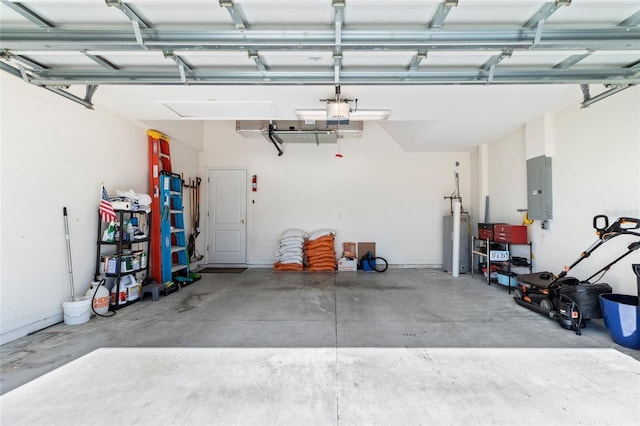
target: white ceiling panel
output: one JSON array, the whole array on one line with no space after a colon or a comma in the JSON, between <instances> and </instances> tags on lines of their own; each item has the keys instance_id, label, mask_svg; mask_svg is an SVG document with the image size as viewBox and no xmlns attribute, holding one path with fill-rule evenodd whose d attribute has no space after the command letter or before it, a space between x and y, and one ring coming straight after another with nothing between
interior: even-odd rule
<instances>
[{"instance_id":1,"label":"white ceiling panel","mask_svg":"<svg viewBox=\"0 0 640 426\"><path fill-rule=\"evenodd\" d=\"M64 52L64 54L49 55L40 53L38 54L33 54L25 55L29 58L38 62L46 64L51 67L60 68L71 68L75 66L91 67L94 68L99 69L99 65L85 55L75 52Z\"/></svg>"},{"instance_id":2,"label":"white ceiling panel","mask_svg":"<svg viewBox=\"0 0 640 426\"><path fill-rule=\"evenodd\" d=\"M103 0L80 0L76 1L70 0L42 0L38 1L21 2L27 5L34 12L47 20L57 27L79 26L84 27L118 25L120 26L129 24L128 19L119 11L113 7L108 7Z\"/></svg>"},{"instance_id":3,"label":"white ceiling panel","mask_svg":"<svg viewBox=\"0 0 640 426\"><path fill-rule=\"evenodd\" d=\"M331 52L321 51L303 51L297 50L295 51L267 51L261 52L265 59L268 65L275 68L280 67L286 68L297 67L329 67L333 66L333 56Z\"/></svg>"},{"instance_id":4,"label":"white ceiling panel","mask_svg":"<svg viewBox=\"0 0 640 426\"><path fill-rule=\"evenodd\" d=\"M506 26L513 27L522 26L546 1L531 1L523 0L521 1L465 1L464 5L460 1L458 6L451 9L442 28L453 26L471 25L478 26Z\"/></svg>"},{"instance_id":5,"label":"white ceiling panel","mask_svg":"<svg viewBox=\"0 0 640 426\"><path fill-rule=\"evenodd\" d=\"M161 52L137 52L137 54L130 52L121 52L105 54L105 52L97 52L102 54L101 56L119 67L145 67L161 66L174 67L177 65L172 60L165 58Z\"/></svg>"},{"instance_id":6,"label":"white ceiling panel","mask_svg":"<svg viewBox=\"0 0 640 426\"><path fill-rule=\"evenodd\" d=\"M592 66L597 67L611 66L620 67L625 67L634 64L640 63L640 50L634 51L608 52L595 52L587 58L575 66L588 67Z\"/></svg>"},{"instance_id":7,"label":"white ceiling panel","mask_svg":"<svg viewBox=\"0 0 640 426\"><path fill-rule=\"evenodd\" d=\"M142 14L152 22L156 27L166 27L190 25L201 27L209 25L229 25L230 21L228 13L225 9L220 7L218 1L211 0L203 1L196 1L184 0L178 1L148 0L146 1L138 1L132 2Z\"/></svg>"},{"instance_id":8,"label":"white ceiling panel","mask_svg":"<svg viewBox=\"0 0 640 426\"><path fill-rule=\"evenodd\" d=\"M160 103L177 115L177 117L185 119L208 119L223 120L246 119L275 119L280 118L277 106L274 102L252 101L202 101L198 102L182 101L163 101Z\"/></svg>"},{"instance_id":9,"label":"white ceiling panel","mask_svg":"<svg viewBox=\"0 0 640 426\"><path fill-rule=\"evenodd\" d=\"M374 66L397 67L406 67L415 53L410 51L350 51L344 54L343 61L344 67L370 67Z\"/></svg>"},{"instance_id":10,"label":"white ceiling panel","mask_svg":"<svg viewBox=\"0 0 640 426\"><path fill-rule=\"evenodd\" d=\"M345 20L348 25L353 25L357 27L373 27L383 25L389 25L400 24L412 26L423 26L427 24L435 12L440 2L436 1L405 0L391 1L387 0L383 1L350 0L345 15Z\"/></svg>"},{"instance_id":11,"label":"white ceiling panel","mask_svg":"<svg viewBox=\"0 0 640 426\"><path fill-rule=\"evenodd\" d=\"M521 66L536 66L550 68L558 64L572 55L582 55L588 52L584 50L576 50L574 51L555 51L523 52L518 51L512 53L511 57L500 62L500 66L514 67Z\"/></svg>"},{"instance_id":12,"label":"white ceiling panel","mask_svg":"<svg viewBox=\"0 0 640 426\"><path fill-rule=\"evenodd\" d=\"M472 52L441 52L437 51L429 52L427 57L421 64L421 68L428 67L452 67L456 68L463 67L468 67L479 68L487 62L492 56L500 54L500 51L496 50L494 51Z\"/></svg>"},{"instance_id":13,"label":"white ceiling panel","mask_svg":"<svg viewBox=\"0 0 640 426\"><path fill-rule=\"evenodd\" d=\"M240 52L212 51L182 51L184 52L178 51L173 53L175 53L179 55L189 63L195 67L244 67L251 66L255 62L245 53Z\"/></svg>"},{"instance_id":14,"label":"white ceiling panel","mask_svg":"<svg viewBox=\"0 0 640 426\"><path fill-rule=\"evenodd\" d=\"M287 1L277 0L272 1L258 0L244 0L242 1L235 1L235 5L240 5L244 15L252 27L261 27L279 25L284 23L298 27L311 25L318 26L327 26L332 24L333 20L333 14L330 1L318 0L307 0L303 2L292 0Z\"/></svg>"},{"instance_id":15,"label":"white ceiling panel","mask_svg":"<svg viewBox=\"0 0 640 426\"><path fill-rule=\"evenodd\" d=\"M562 7L547 20L548 26L562 26L566 25L583 26L593 26L616 25L624 20L638 11L639 6L639 2L635 0L610 1L574 0L569 7Z\"/></svg>"}]
</instances>

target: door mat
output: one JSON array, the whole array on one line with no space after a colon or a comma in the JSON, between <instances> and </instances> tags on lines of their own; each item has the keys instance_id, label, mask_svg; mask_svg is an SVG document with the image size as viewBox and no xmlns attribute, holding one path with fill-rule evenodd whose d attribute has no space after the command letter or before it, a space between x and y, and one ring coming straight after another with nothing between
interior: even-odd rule
<instances>
[{"instance_id":1,"label":"door mat","mask_svg":"<svg viewBox=\"0 0 640 426\"><path fill-rule=\"evenodd\" d=\"M246 270L248 268L242 267L208 267L203 269L196 272L200 273L240 273Z\"/></svg>"}]
</instances>

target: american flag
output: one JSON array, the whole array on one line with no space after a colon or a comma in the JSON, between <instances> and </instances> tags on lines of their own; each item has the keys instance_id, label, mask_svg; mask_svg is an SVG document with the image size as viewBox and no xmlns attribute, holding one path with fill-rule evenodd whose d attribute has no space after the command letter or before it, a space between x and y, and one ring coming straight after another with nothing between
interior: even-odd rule
<instances>
[{"instance_id":1,"label":"american flag","mask_svg":"<svg viewBox=\"0 0 640 426\"><path fill-rule=\"evenodd\" d=\"M100 202L99 211L101 216L101 220L105 222L117 221L117 217L113 208L113 207L108 198L108 195L104 186L102 186L102 193Z\"/></svg>"}]
</instances>

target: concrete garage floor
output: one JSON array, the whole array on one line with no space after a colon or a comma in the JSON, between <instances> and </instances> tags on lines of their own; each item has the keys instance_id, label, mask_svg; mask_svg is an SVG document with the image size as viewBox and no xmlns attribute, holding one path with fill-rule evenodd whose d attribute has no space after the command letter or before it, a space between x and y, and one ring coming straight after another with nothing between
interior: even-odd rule
<instances>
[{"instance_id":1,"label":"concrete garage floor","mask_svg":"<svg viewBox=\"0 0 640 426\"><path fill-rule=\"evenodd\" d=\"M391 269L384 273L301 273L251 269L239 274L204 273L201 280L153 303L150 297L122 309L113 318L92 318L87 324L72 326L60 324L1 346L1 424L488 424L640 424L640 352L618 346L612 341L601 320L592 320L580 337L544 317L516 305L501 285L488 286L479 275L455 277L433 269Z\"/></svg>"}]
</instances>

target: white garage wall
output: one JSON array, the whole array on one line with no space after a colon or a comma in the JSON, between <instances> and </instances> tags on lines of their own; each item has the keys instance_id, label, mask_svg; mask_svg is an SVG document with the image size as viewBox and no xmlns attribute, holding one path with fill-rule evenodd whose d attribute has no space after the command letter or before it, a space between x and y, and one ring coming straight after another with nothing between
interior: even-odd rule
<instances>
[{"instance_id":1,"label":"white garage wall","mask_svg":"<svg viewBox=\"0 0 640 426\"><path fill-rule=\"evenodd\" d=\"M285 144L285 154L278 158L274 147L264 139L249 139L236 134L234 122L210 122L205 125L205 142L200 164L204 177L208 168L246 168L249 176L258 175L258 192L252 194L248 187L248 263L258 265L271 265L282 230L295 227L310 231L323 228L336 229L336 250L340 256L343 241L375 241L377 255L384 257L393 265L442 265L442 216L449 213L449 201L442 198L455 190L454 171L458 169L464 208L470 208L470 155L466 153L406 153L375 123L366 121L362 139L342 139L340 148L344 158L336 158L337 145Z\"/></svg>"},{"instance_id":2,"label":"white garage wall","mask_svg":"<svg viewBox=\"0 0 640 426\"><path fill-rule=\"evenodd\" d=\"M62 207L67 206L76 294L84 294L94 273L96 252L97 212L102 181L110 194L119 189L148 193L147 127L99 108L92 111L52 93L30 85L5 73L0 73L1 95L1 170L0 319L1 339L3 343L62 320L62 302L70 296L69 276ZM193 176L197 171L197 153L193 148L181 149L179 144L171 147L179 165L190 165ZM99 89L93 99L99 99Z\"/></svg>"},{"instance_id":3,"label":"white garage wall","mask_svg":"<svg viewBox=\"0 0 640 426\"><path fill-rule=\"evenodd\" d=\"M640 88L631 88L581 110L577 104L559 111L549 113L527 124L527 131L518 131L489 145L489 191L492 203L491 221L521 222L514 209L526 204L526 156L546 155L552 157L552 168L554 217L548 230L542 230L538 220L529 226L529 237L533 243L535 271L547 270L559 273L565 265L573 263L597 238L592 227L593 215L606 214L613 220L621 216L640 217ZM570 272L572 276L585 279L626 251L626 246L635 239L625 236L610 240ZM610 284L615 292L636 295L635 277L631 270L631 262L640 263L640 254L636 251L611 269L602 281ZM505 168L513 178L504 180Z\"/></svg>"},{"instance_id":4,"label":"white garage wall","mask_svg":"<svg viewBox=\"0 0 640 426\"><path fill-rule=\"evenodd\" d=\"M524 143L524 129L520 128L514 132L491 144L488 154L488 168L489 222L497 222L521 224L523 213L519 213L517 209L527 209L526 182L526 165Z\"/></svg>"}]
</instances>

